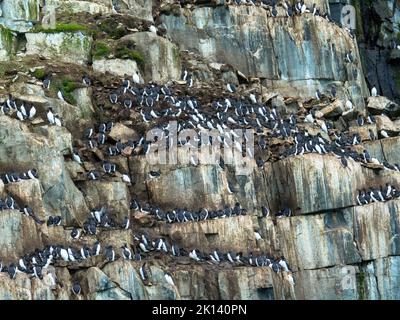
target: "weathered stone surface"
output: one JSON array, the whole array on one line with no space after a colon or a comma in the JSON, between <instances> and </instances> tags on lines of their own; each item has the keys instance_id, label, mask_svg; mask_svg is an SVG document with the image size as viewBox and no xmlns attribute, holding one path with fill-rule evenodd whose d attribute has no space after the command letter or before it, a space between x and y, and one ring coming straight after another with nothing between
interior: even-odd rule
<instances>
[{"instance_id":1,"label":"weathered stone surface","mask_svg":"<svg viewBox=\"0 0 400 320\"><path fill-rule=\"evenodd\" d=\"M136 61L132 60L114 59L99 59L93 61L92 67L95 72L104 73L110 73L117 76L124 77L125 75L132 76L135 71L138 74L142 82L143 80L140 71L137 65Z\"/></svg>"},{"instance_id":2,"label":"weathered stone surface","mask_svg":"<svg viewBox=\"0 0 400 320\"><path fill-rule=\"evenodd\" d=\"M111 9L109 4L104 1L93 1L71 0L47 0L46 4L51 5L56 7L56 12L61 13L67 13L71 14L84 12L92 14L100 14L98 13L104 14L111 13Z\"/></svg>"},{"instance_id":3,"label":"weathered stone surface","mask_svg":"<svg viewBox=\"0 0 400 320\"><path fill-rule=\"evenodd\" d=\"M381 259L374 260L374 275L377 280L377 287L375 290L377 293L376 299L377 298L384 300L396 300L400 299L399 291L400 289L400 284L398 276L398 273L400 265L400 256L392 256Z\"/></svg>"},{"instance_id":4,"label":"weathered stone surface","mask_svg":"<svg viewBox=\"0 0 400 320\"><path fill-rule=\"evenodd\" d=\"M400 111L400 106L395 103L391 101L387 98L383 96L379 96L375 97L369 97L368 102L368 109L371 113L376 114L380 114L384 112L391 115L399 115Z\"/></svg>"},{"instance_id":5,"label":"weathered stone surface","mask_svg":"<svg viewBox=\"0 0 400 320\"><path fill-rule=\"evenodd\" d=\"M82 189L85 195L88 205L91 209L96 208L104 206L111 208L114 213L119 219L121 221L128 214L129 210L130 197L128 189L125 183L121 182L103 181L85 181L82 186Z\"/></svg>"},{"instance_id":6,"label":"weathered stone surface","mask_svg":"<svg viewBox=\"0 0 400 320\"><path fill-rule=\"evenodd\" d=\"M68 154L72 144L72 138L70 132L64 128L56 126L46 125L44 126L39 126L32 128L32 131L37 134L44 137L49 141L52 141L54 145L54 149L58 151L59 153L64 155Z\"/></svg>"},{"instance_id":7,"label":"weathered stone surface","mask_svg":"<svg viewBox=\"0 0 400 320\"><path fill-rule=\"evenodd\" d=\"M164 234L168 234L171 238L180 243L184 247L192 250L196 248L204 252L211 252L217 248L225 252L232 250L238 252L248 252L249 248L257 249L257 245L254 236L254 226L251 216L240 216L238 217L222 218L220 219L197 222L180 223L169 225L164 224L160 228L160 232Z\"/></svg>"},{"instance_id":8,"label":"weathered stone surface","mask_svg":"<svg viewBox=\"0 0 400 320\"><path fill-rule=\"evenodd\" d=\"M105 273L100 270L99 268L95 267L90 267L87 271L78 273L76 277L81 285L84 294L89 297L99 291L105 291L117 287L117 285L110 280Z\"/></svg>"},{"instance_id":9,"label":"weathered stone surface","mask_svg":"<svg viewBox=\"0 0 400 320\"><path fill-rule=\"evenodd\" d=\"M345 108L342 101L338 100L335 100L334 102L323 108L319 110L319 111L323 117L329 118L332 117L336 117L342 114L345 110Z\"/></svg>"},{"instance_id":10,"label":"weathered stone surface","mask_svg":"<svg viewBox=\"0 0 400 320\"><path fill-rule=\"evenodd\" d=\"M294 289L295 293L295 299L302 300L355 300L359 299L359 296L357 288L357 280L356 273L358 272L358 268L354 266L345 265L341 266L337 266L330 268L326 268L314 270L305 270L297 272L293 275L295 283Z\"/></svg>"},{"instance_id":11,"label":"weathered stone surface","mask_svg":"<svg viewBox=\"0 0 400 320\"><path fill-rule=\"evenodd\" d=\"M284 150L290 144L276 137L262 156L269 160L261 170L250 160L251 170L245 173L225 161L224 171L215 164L189 164L191 153L179 146L177 156L181 163L164 165L148 162L145 156L137 156L140 146L111 157L103 154L109 142L139 140L139 135L154 122L143 124L136 104L130 111L108 104L108 94L122 85L118 79L139 70L135 61L114 59L95 60L91 69L90 36L80 32L26 33L38 18L38 0L3 0L0 4L0 24L19 32L14 34L5 28L0 30L0 60L14 59L1 70L1 104L10 92L14 98L33 103L38 111L35 120L17 121L14 114L0 117L0 173L37 168L40 178L4 185L0 180L0 199L10 193L22 204L28 204L40 218L62 215L62 225L55 227L39 226L18 211L5 210L0 212L0 258L6 265L37 248L57 244L76 248L101 242L102 254L80 262L57 261L45 271L43 281L20 273L12 281L5 272L0 273L0 298L37 300L130 299L399 299L399 200L356 207L356 191L389 183L399 188L400 173L384 169L378 164L364 166L349 159L348 168L344 168L336 156L311 154L277 160L277 149ZM306 14L287 19L281 5L277 5L278 17L269 17L269 11L258 6L228 5L224 0L200 1L183 7L174 1L114 0L47 0L46 5L57 4L57 17L64 23L71 15L80 24L92 23L111 16L121 25L130 20L125 31L133 33L120 40L126 41L145 58L140 70L142 82L167 83L181 97L196 96L204 109L207 98L219 99L217 88L224 90L228 82L237 85L238 91L230 96L247 100L250 93L256 93L258 101L276 108L281 115L296 114L301 116L312 107L318 108L316 124L300 125L313 135L321 132L320 125L333 119L335 128L361 134L363 145L351 147L360 152L366 147L375 159L400 164L398 148L400 120L396 119L398 106L383 97L369 98L370 109L366 110L363 98L369 95L365 85L356 42L343 30L319 16ZM275 259L283 255L293 272L294 286L290 272L275 273L268 267L233 266L229 263L196 262L186 256L176 257L157 251L142 255L142 261L125 261L121 256L121 246L127 244L137 254L137 237L145 233L152 239L163 237L169 245L177 243L183 252L196 248L208 254L213 250L241 252L246 256L264 253ZM387 70L399 68L393 59L391 69L381 63L391 57L386 47L399 30L400 12L394 2L381 0L370 6L379 21L374 38L379 38L379 52L365 60L373 66L367 69L369 86L379 77L378 94L395 90L395 84ZM239 202L248 215L197 222L167 224L156 220L152 215L128 209L132 198L158 206L165 211L176 208L219 210ZM34 70L44 70L46 75L79 79L84 74L90 75L92 86L82 85L72 92L76 106L52 98L55 92L42 89L41 74ZM119 227L126 215L131 218L130 229L98 227L95 235L82 234L78 240L71 237L72 226L81 230L91 208L105 205ZM115 125L107 135L107 145L90 151L84 147L83 128L92 127L98 132L99 123L113 121ZM339 98L333 102L309 100L318 88L326 95L334 83ZM50 106L62 119L63 127L51 126L46 122L46 111ZM370 113L376 114L377 125L356 126L355 118ZM101 160L116 162L118 172L107 176L101 169ZM369 128L376 132L387 131L392 138L369 141ZM181 69L187 70L194 78L194 87L189 89L181 79ZM103 251L106 245L112 245L118 259L108 263ZM85 173L93 169L99 170L102 176L99 181L85 181ZM293 209L293 217L278 219L273 214L284 207ZM322 12L327 12L328 0L306 0L309 7L315 3ZM149 272L149 282L140 280L139 269L145 262ZM84 165L71 160L72 145L78 149ZM108 32L94 32L97 40L109 43ZM75 280L82 285L82 295L73 294L71 289ZM343 102L352 98L356 110L345 110ZM131 174L132 186L122 182L121 173ZM150 170L161 171L161 177L152 180L148 174ZM351 50L356 62L347 63L344 55ZM269 207L272 215L262 218L261 206ZM153 20L160 36L147 31ZM175 285L167 284L165 272L170 272ZM228 193L228 182L234 186L234 193ZM256 241L254 231L258 231L263 239Z\"/></svg>"},{"instance_id":12,"label":"weathered stone surface","mask_svg":"<svg viewBox=\"0 0 400 320\"><path fill-rule=\"evenodd\" d=\"M343 54L351 50L357 52L353 43L346 33L321 17L304 16L300 19L272 19L267 16L267 11L259 7L244 6L197 7L193 9L181 8L179 14L162 14L162 20L166 27L168 35L183 49L194 51L215 62L222 63L229 63L246 75L267 79L269 87L278 88L286 95L290 96L294 92L301 96L314 96L317 88L326 89L329 84L336 81L344 82L348 81L349 90L354 101L363 106L362 97L368 94L361 79L353 79L351 74L343 66ZM358 74L362 74L361 67L357 65ZM313 63L318 56L318 63ZM291 85L287 86L289 80Z\"/></svg>"},{"instance_id":13,"label":"weathered stone surface","mask_svg":"<svg viewBox=\"0 0 400 320\"><path fill-rule=\"evenodd\" d=\"M116 3L120 9L121 12L127 13L137 18L144 19L144 20L153 21L152 10L154 0L126 0L128 1L121 0L117 0Z\"/></svg>"},{"instance_id":14,"label":"weathered stone surface","mask_svg":"<svg viewBox=\"0 0 400 320\"><path fill-rule=\"evenodd\" d=\"M81 32L69 32L65 33L26 33L26 37L27 41L26 46L26 55L38 55L50 59L58 59L65 62L84 65L89 61L90 55L91 43L92 39Z\"/></svg>"},{"instance_id":15,"label":"weathered stone surface","mask_svg":"<svg viewBox=\"0 0 400 320\"><path fill-rule=\"evenodd\" d=\"M133 263L126 261L119 260L113 263L108 264L104 267L103 272L125 292L130 299L135 300L139 300L146 299L147 297L146 291L137 270L139 269L141 265L135 268Z\"/></svg>"},{"instance_id":16,"label":"weathered stone surface","mask_svg":"<svg viewBox=\"0 0 400 320\"><path fill-rule=\"evenodd\" d=\"M72 95L76 101L76 105L79 109L79 113L77 118L88 119L92 118L93 114L94 114L94 110L91 98L93 94L92 89L93 88L80 88L76 89L71 93Z\"/></svg>"},{"instance_id":17,"label":"weathered stone surface","mask_svg":"<svg viewBox=\"0 0 400 320\"><path fill-rule=\"evenodd\" d=\"M3 14L2 15L4 18L18 20L18 19L25 20L36 20L39 16L39 1L35 0L3 0L0 6Z\"/></svg>"},{"instance_id":18,"label":"weathered stone surface","mask_svg":"<svg viewBox=\"0 0 400 320\"><path fill-rule=\"evenodd\" d=\"M179 203L184 207L192 208L196 210L205 207L208 209L219 209L227 205L231 207L238 201L245 208L251 213L255 210L256 195L254 181L248 176L227 176L226 172L220 170L218 166L209 165L196 167L192 166L186 166L163 172L159 178L155 179L149 179L145 177L147 187L149 191L151 201L172 209ZM237 186L238 192L230 195L227 191L228 179ZM254 194L254 198L249 196ZM170 194L174 195L173 199Z\"/></svg>"},{"instance_id":19,"label":"weathered stone surface","mask_svg":"<svg viewBox=\"0 0 400 320\"><path fill-rule=\"evenodd\" d=\"M357 243L357 247L364 261L374 260L392 255L399 255L400 251L400 243L399 234L400 223L399 208L400 204L399 200L394 200L384 203L375 203L364 206L354 208L354 217L355 239Z\"/></svg>"},{"instance_id":20,"label":"weathered stone surface","mask_svg":"<svg viewBox=\"0 0 400 320\"><path fill-rule=\"evenodd\" d=\"M178 289L183 300L195 299L199 300L212 299L219 299L219 291L217 285L217 272L211 272L208 270L197 265L193 265L190 269L180 269L173 272L173 274L176 278L175 283Z\"/></svg>"},{"instance_id":21,"label":"weathered stone surface","mask_svg":"<svg viewBox=\"0 0 400 320\"><path fill-rule=\"evenodd\" d=\"M41 186L39 180L35 179L31 179L29 180L23 180L19 182L12 183L6 184L6 191L11 194L22 207L28 205L40 219L44 219L45 213L43 206L42 191Z\"/></svg>"},{"instance_id":22,"label":"weathered stone surface","mask_svg":"<svg viewBox=\"0 0 400 320\"><path fill-rule=\"evenodd\" d=\"M271 269L267 268L254 269L252 268L235 268L237 269L218 271L218 282L220 294L220 298L224 300L274 300L274 295L272 286Z\"/></svg>"},{"instance_id":23,"label":"weathered stone surface","mask_svg":"<svg viewBox=\"0 0 400 320\"><path fill-rule=\"evenodd\" d=\"M400 128L399 124L400 124L398 121L392 121L387 115L383 114L382 115L376 116L376 123L378 131L383 130L395 133L400 132Z\"/></svg>"},{"instance_id":24,"label":"weathered stone surface","mask_svg":"<svg viewBox=\"0 0 400 320\"><path fill-rule=\"evenodd\" d=\"M141 53L144 58L144 72L143 77L146 82L151 81L162 83L172 80L176 80L180 79L181 72L180 67L180 61L179 50L177 46L165 38L158 36L151 32L139 32L131 35L128 35L122 38L121 41L131 41L135 42L137 50Z\"/></svg>"},{"instance_id":25,"label":"weathered stone surface","mask_svg":"<svg viewBox=\"0 0 400 320\"><path fill-rule=\"evenodd\" d=\"M110 137L116 141L121 140L122 143L126 143L129 140L135 141L138 139L138 135L135 130L132 129L120 123L117 123L117 124L113 126L112 130L110 131L109 136Z\"/></svg>"},{"instance_id":26,"label":"weathered stone surface","mask_svg":"<svg viewBox=\"0 0 400 320\"><path fill-rule=\"evenodd\" d=\"M26 126L17 120L4 116L0 116L0 139L2 142L0 145L0 154L7 154L7 157L0 157L0 167L2 172L9 170L18 170L19 167L24 169L36 168L40 177L40 181L43 191L42 195L46 216L53 215L62 215L65 220L69 223L74 219L86 219L85 216L88 211L82 195L73 183L65 169L62 152L57 145L58 139L54 140L50 137L46 137L30 132ZM45 174L52 171L52 175ZM19 166L14 166L16 162Z\"/></svg>"},{"instance_id":27,"label":"weathered stone surface","mask_svg":"<svg viewBox=\"0 0 400 320\"><path fill-rule=\"evenodd\" d=\"M267 185L271 186L271 194L267 195L273 197L269 200L272 210L281 210L286 205L302 214L321 212L326 210L342 208L356 205L356 198L358 190L377 185L384 185L388 182L396 183L400 177L397 172L384 170L376 171L366 168L351 159L348 160L348 167L344 168L337 157L329 155L323 156L315 154L309 154L299 157L291 157L274 163L271 171L267 166L264 170L266 177Z\"/></svg>"},{"instance_id":28,"label":"weathered stone surface","mask_svg":"<svg viewBox=\"0 0 400 320\"><path fill-rule=\"evenodd\" d=\"M287 219L280 219L277 223L277 234L282 252L293 270L316 269L320 268L346 264L354 264L361 261L361 257L355 242L353 240L353 214L351 209L347 209L331 213L305 216L298 216Z\"/></svg>"},{"instance_id":29,"label":"weathered stone surface","mask_svg":"<svg viewBox=\"0 0 400 320\"><path fill-rule=\"evenodd\" d=\"M17 261L27 252L31 252L38 248L42 247L39 229L33 219L24 215L17 210L6 210L1 212L0 219L0 256L4 264L5 263L9 263Z\"/></svg>"}]
</instances>

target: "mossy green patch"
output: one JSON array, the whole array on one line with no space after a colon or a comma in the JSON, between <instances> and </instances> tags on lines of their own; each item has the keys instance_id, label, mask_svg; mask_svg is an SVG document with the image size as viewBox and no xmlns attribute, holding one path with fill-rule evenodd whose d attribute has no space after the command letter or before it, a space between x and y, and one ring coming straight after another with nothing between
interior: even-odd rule
<instances>
[{"instance_id":1,"label":"mossy green patch","mask_svg":"<svg viewBox=\"0 0 400 320\"><path fill-rule=\"evenodd\" d=\"M36 78L42 80L46 77L46 71L45 73L44 69L37 69L31 74Z\"/></svg>"},{"instance_id":2,"label":"mossy green patch","mask_svg":"<svg viewBox=\"0 0 400 320\"><path fill-rule=\"evenodd\" d=\"M61 77L63 78L54 79L51 83L51 85L50 89L54 92L62 91L61 92L65 100L66 101L71 104L76 104L76 100L71 93L76 89L78 88L78 86L76 82L71 79L67 77Z\"/></svg>"},{"instance_id":3,"label":"mossy green patch","mask_svg":"<svg viewBox=\"0 0 400 320\"><path fill-rule=\"evenodd\" d=\"M107 34L110 38L114 39L118 39L124 36L128 33L125 27L112 18L108 18L104 20L98 25L98 26L100 30L101 31Z\"/></svg>"},{"instance_id":4,"label":"mossy green patch","mask_svg":"<svg viewBox=\"0 0 400 320\"><path fill-rule=\"evenodd\" d=\"M127 48L128 47L118 47L115 51L115 55L117 58L126 59L131 59L136 61L140 69L144 70L144 62L145 64L144 58L141 53L135 50Z\"/></svg>"},{"instance_id":5,"label":"mossy green patch","mask_svg":"<svg viewBox=\"0 0 400 320\"><path fill-rule=\"evenodd\" d=\"M97 42L93 45L92 52L92 56L95 58L100 58L107 57L111 52L111 50L107 44L103 42Z\"/></svg>"},{"instance_id":6,"label":"mossy green patch","mask_svg":"<svg viewBox=\"0 0 400 320\"><path fill-rule=\"evenodd\" d=\"M357 283L357 288L359 299L360 300L365 300L366 298L365 279L365 275L364 270L360 270L360 272L356 275Z\"/></svg>"},{"instance_id":7,"label":"mossy green patch","mask_svg":"<svg viewBox=\"0 0 400 320\"><path fill-rule=\"evenodd\" d=\"M10 54L14 54L15 52L14 48L15 40L16 38L11 30L5 27L0 25L1 43L4 49Z\"/></svg>"},{"instance_id":8,"label":"mossy green patch","mask_svg":"<svg viewBox=\"0 0 400 320\"><path fill-rule=\"evenodd\" d=\"M41 26L35 27L34 32L52 33L63 32L70 32L87 31L87 27L84 25L79 24L75 23L57 23L56 27L52 29L48 29L44 28Z\"/></svg>"},{"instance_id":9,"label":"mossy green patch","mask_svg":"<svg viewBox=\"0 0 400 320\"><path fill-rule=\"evenodd\" d=\"M31 1L28 1L28 15L31 20L38 20L39 16L39 1L35 0Z\"/></svg>"}]
</instances>

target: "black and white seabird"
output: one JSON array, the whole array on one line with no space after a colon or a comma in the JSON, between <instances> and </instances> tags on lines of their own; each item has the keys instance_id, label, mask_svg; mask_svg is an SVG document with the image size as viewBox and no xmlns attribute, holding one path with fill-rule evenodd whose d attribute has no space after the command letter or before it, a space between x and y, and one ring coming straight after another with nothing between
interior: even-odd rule
<instances>
[{"instance_id":1,"label":"black and white seabird","mask_svg":"<svg viewBox=\"0 0 400 320\"><path fill-rule=\"evenodd\" d=\"M99 242L97 240L93 246L92 251L92 255L94 256L98 256L100 254L101 246Z\"/></svg>"},{"instance_id":2,"label":"black and white seabird","mask_svg":"<svg viewBox=\"0 0 400 320\"><path fill-rule=\"evenodd\" d=\"M129 229L130 221L128 216L126 216L123 221L122 226L123 229L127 230Z\"/></svg>"},{"instance_id":3,"label":"black and white seabird","mask_svg":"<svg viewBox=\"0 0 400 320\"><path fill-rule=\"evenodd\" d=\"M125 260L132 260L132 254L131 250L127 247L127 244L125 244L125 245L121 247L122 251L122 255Z\"/></svg>"},{"instance_id":4,"label":"black and white seabird","mask_svg":"<svg viewBox=\"0 0 400 320\"><path fill-rule=\"evenodd\" d=\"M149 275L146 269L146 263L144 263L139 270L139 272L140 276L143 281L147 281L149 279Z\"/></svg>"},{"instance_id":5,"label":"black and white seabird","mask_svg":"<svg viewBox=\"0 0 400 320\"><path fill-rule=\"evenodd\" d=\"M230 93L234 93L236 92L236 88L235 85L228 83L227 85L227 89Z\"/></svg>"},{"instance_id":6,"label":"black and white seabird","mask_svg":"<svg viewBox=\"0 0 400 320\"><path fill-rule=\"evenodd\" d=\"M83 85L84 83L86 86L90 86L91 84L91 80L88 75L84 75L82 78Z\"/></svg>"},{"instance_id":7,"label":"black and white seabird","mask_svg":"<svg viewBox=\"0 0 400 320\"><path fill-rule=\"evenodd\" d=\"M112 246L110 245L105 248L105 255L108 261L112 262L113 260L114 262L116 257L115 252Z\"/></svg>"},{"instance_id":8,"label":"black and white seabird","mask_svg":"<svg viewBox=\"0 0 400 320\"><path fill-rule=\"evenodd\" d=\"M49 89L51 82L51 81L50 77L48 77L44 79L43 82L43 88L45 89Z\"/></svg>"},{"instance_id":9,"label":"black and white seabird","mask_svg":"<svg viewBox=\"0 0 400 320\"><path fill-rule=\"evenodd\" d=\"M371 96L373 97L377 97L378 95L377 89L374 85L373 88L371 90Z\"/></svg>"},{"instance_id":10,"label":"black and white seabird","mask_svg":"<svg viewBox=\"0 0 400 320\"><path fill-rule=\"evenodd\" d=\"M31 169L27 171L27 176L31 179L36 179L38 178L38 174L36 169Z\"/></svg>"},{"instance_id":11,"label":"black and white seabird","mask_svg":"<svg viewBox=\"0 0 400 320\"><path fill-rule=\"evenodd\" d=\"M70 234L73 239L78 239L80 235L80 231L78 229L74 228L73 228L71 232L71 234Z\"/></svg>"},{"instance_id":12,"label":"black and white seabird","mask_svg":"<svg viewBox=\"0 0 400 320\"><path fill-rule=\"evenodd\" d=\"M148 175L149 175L149 178L153 179L158 177L160 176L160 172L154 171L150 171Z\"/></svg>"},{"instance_id":13,"label":"black and white seabird","mask_svg":"<svg viewBox=\"0 0 400 320\"><path fill-rule=\"evenodd\" d=\"M72 287L72 291L75 295L79 295L81 292L81 287L79 283L75 282Z\"/></svg>"},{"instance_id":14,"label":"black and white seabird","mask_svg":"<svg viewBox=\"0 0 400 320\"><path fill-rule=\"evenodd\" d=\"M170 273L166 272L164 276L166 281L168 281L166 282L172 286L176 286L175 285L173 281L172 275Z\"/></svg>"},{"instance_id":15,"label":"black and white seabird","mask_svg":"<svg viewBox=\"0 0 400 320\"><path fill-rule=\"evenodd\" d=\"M47 118L49 123L51 124L55 124L54 116L52 108L49 108L48 112L47 113Z\"/></svg>"}]
</instances>

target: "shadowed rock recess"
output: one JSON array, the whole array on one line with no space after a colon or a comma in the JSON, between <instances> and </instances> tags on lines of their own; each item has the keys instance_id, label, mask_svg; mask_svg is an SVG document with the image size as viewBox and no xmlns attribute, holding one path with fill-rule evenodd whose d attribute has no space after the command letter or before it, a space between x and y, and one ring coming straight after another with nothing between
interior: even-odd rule
<instances>
[{"instance_id":1,"label":"shadowed rock recess","mask_svg":"<svg viewBox=\"0 0 400 320\"><path fill-rule=\"evenodd\" d=\"M45 0L2 0L0 10L0 299L54 300L233 299L281 300L292 299L400 299L400 111L396 78L400 48L392 39L399 30L399 10L397 1L365 1L362 6L356 5L357 19L368 19L361 12L368 12L376 18L378 40L370 41L365 21L358 21L356 33L333 21L347 1L183 0ZM213 139L200 136L213 131ZM209 152L216 144L220 153ZM166 164L159 162L165 152ZM239 154L240 161L229 161Z\"/></svg>"}]
</instances>

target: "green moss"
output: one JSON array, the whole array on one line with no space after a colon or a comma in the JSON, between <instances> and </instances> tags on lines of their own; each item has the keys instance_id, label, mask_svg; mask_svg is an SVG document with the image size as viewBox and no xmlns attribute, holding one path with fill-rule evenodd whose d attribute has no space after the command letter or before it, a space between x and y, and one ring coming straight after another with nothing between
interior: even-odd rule
<instances>
[{"instance_id":1,"label":"green moss","mask_svg":"<svg viewBox=\"0 0 400 320\"><path fill-rule=\"evenodd\" d=\"M36 78L42 80L46 77L46 71L45 73L44 69L37 69L31 74Z\"/></svg>"},{"instance_id":2,"label":"green moss","mask_svg":"<svg viewBox=\"0 0 400 320\"><path fill-rule=\"evenodd\" d=\"M127 48L128 47L118 47L115 52L115 56L118 58L125 59L131 59L136 61L140 69L141 67L142 71L144 67L144 59L141 53L135 50Z\"/></svg>"},{"instance_id":3,"label":"green moss","mask_svg":"<svg viewBox=\"0 0 400 320\"><path fill-rule=\"evenodd\" d=\"M109 18L104 20L99 24L99 29L103 32L110 36L113 39L118 39L122 37L128 33L124 26L119 23L113 19Z\"/></svg>"},{"instance_id":4,"label":"green moss","mask_svg":"<svg viewBox=\"0 0 400 320\"><path fill-rule=\"evenodd\" d=\"M36 1L28 1L28 8L29 12L28 14L30 19L33 20L38 20L39 6L39 5L38 1L34 0Z\"/></svg>"},{"instance_id":5,"label":"green moss","mask_svg":"<svg viewBox=\"0 0 400 320\"><path fill-rule=\"evenodd\" d=\"M92 55L94 58L98 58L107 57L111 52L111 50L107 44L103 42L96 42L93 47L92 50Z\"/></svg>"},{"instance_id":6,"label":"green moss","mask_svg":"<svg viewBox=\"0 0 400 320\"><path fill-rule=\"evenodd\" d=\"M5 27L0 25L1 40L3 47L9 54L13 54L15 50L14 49L14 43L15 37L12 31L9 29Z\"/></svg>"},{"instance_id":7,"label":"green moss","mask_svg":"<svg viewBox=\"0 0 400 320\"><path fill-rule=\"evenodd\" d=\"M66 23L68 24L62 23L57 23L56 27L53 29L46 29L41 26L36 27L34 30L36 32L52 33L63 32L71 32L86 31L87 29L87 27L83 25L75 23Z\"/></svg>"},{"instance_id":8,"label":"green moss","mask_svg":"<svg viewBox=\"0 0 400 320\"><path fill-rule=\"evenodd\" d=\"M71 104L76 104L76 100L71 93L76 89L79 87L75 81L67 77L62 77L64 78L55 79L51 82L51 86L50 89L54 92L62 91L61 92L65 100L66 101Z\"/></svg>"},{"instance_id":9,"label":"green moss","mask_svg":"<svg viewBox=\"0 0 400 320\"><path fill-rule=\"evenodd\" d=\"M365 274L363 270L359 270L361 271L356 275L357 283L357 289L359 297L359 300L364 300L366 299L365 284Z\"/></svg>"}]
</instances>

